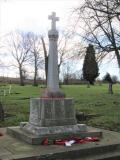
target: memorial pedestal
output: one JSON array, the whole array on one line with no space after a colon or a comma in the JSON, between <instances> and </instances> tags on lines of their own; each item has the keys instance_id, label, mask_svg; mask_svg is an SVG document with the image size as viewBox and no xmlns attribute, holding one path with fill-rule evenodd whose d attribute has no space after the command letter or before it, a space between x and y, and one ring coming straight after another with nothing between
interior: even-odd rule
<instances>
[{"instance_id":1,"label":"memorial pedestal","mask_svg":"<svg viewBox=\"0 0 120 160\"><path fill-rule=\"evenodd\" d=\"M73 99L71 98L34 98L30 100L30 111L29 122L25 125L21 125L21 129L25 131L39 136L44 135L48 135L61 134L65 133L64 134L76 133L82 131L86 131L86 125L77 125L76 119L75 116L75 111L73 105Z\"/></svg>"},{"instance_id":2,"label":"memorial pedestal","mask_svg":"<svg viewBox=\"0 0 120 160\"><path fill-rule=\"evenodd\" d=\"M30 100L30 109L29 124L31 124L40 127L58 126L65 125L72 125L76 124L75 112L74 110L73 103L73 99L71 98L33 98L31 99Z\"/></svg>"},{"instance_id":3,"label":"memorial pedestal","mask_svg":"<svg viewBox=\"0 0 120 160\"><path fill-rule=\"evenodd\" d=\"M20 127L9 127L8 129L8 133L31 144L41 144L41 143L46 137L50 140L60 139L63 138L67 138L71 136L78 136L82 137L91 136L101 136L101 132L97 130L92 131L88 130L87 126L84 124L77 124L75 116L75 111L73 105L73 99L71 98L34 98L30 99L30 111L29 122L23 123L25 122L20 122Z\"/></svg>"}]
</instances>

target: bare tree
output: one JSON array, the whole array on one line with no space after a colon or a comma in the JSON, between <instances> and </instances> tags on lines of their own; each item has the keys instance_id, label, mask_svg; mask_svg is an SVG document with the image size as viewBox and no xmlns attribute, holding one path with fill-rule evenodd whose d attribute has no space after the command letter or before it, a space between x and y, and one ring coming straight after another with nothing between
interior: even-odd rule
<instances>
[{"instance_id":1,"label":"bare tree","mask_svg":"<svg viewBox=\"0 0 120 160\"><path fill-rule=\"evenodd\" d=\"M58 44L58 56L59 60L58 65L58 72L60 75L60 68L64 61L68 59L68 57L69 59L71 55L72 57L71 50L72 52L72 47L70 43L70 34L69 33L64 31L59 39Z\"/></svg>"},{"instance_id":2,"label":"bare tree","mask_svg":"<svg viewBox=\"0 0 120 160\"><path fill-rule=\"evenodd\" d=\"M85 0L85 3L81 6L77 8L74 10L77 15L77 22L75 23L79 24L79 21L82 25L78 27L81 28L84 34L81 34L82 37L90 43L92 43L98 49L98 53L100 53L98 56L98 60L100 60L104 58L108 53L113 52L117 60L119 68L120 68L120 1L118 0Z\"/></svg>"},{"instance_id":3,"label":"bare tree","mask_svg":"<svg viewBox=\"0 0 120 160\"><path fill-rule=\"evenodd\" d=\"M42 68L43 62L43 57L41 53L42 49L40 48L42 47L41 44L41 36L39 35L33 34L35 33L29 33L29 39L31 47L30 51L31 53L31 62L34 66L34 81L33 85L36 86L38 85L37 80L38 74L38 70L41 66Z\"/></svg>"},{"instance_id":4,"label":"bare tree","mask_svg":"<svg viewBox=\"0 0 120 160\"><path fill-rule=\"evenodd\" d=\"M20 85L23 86L24 86L24 77L23 73L24 67L27 61L28 62L30 60L29 53L31 47L29 41L29 34L27 33L25 33L18 31L15 32L10 34L8 42L9 47L9 51L12 55L15 61L16 61L16 66L15 64L13 65L19 69L20 81Z\"/></svg>"},{"instance_id":5,"label":"bare tree","mask_svg":"<svg viewBox=\"0 0 120 160\"><path fill-rule=\"evenodd\" d=\"M26 68L22 68L22 72L23 80L26 80L27 79L29 75L28 74L28 70L27 72Z\"/></svg>"},{"instance_id":6,"label":"bare tree","mask_svg":"<svg viewBox=\"0 0 120 160\"><path fill-rule=\"evenodd\" d=\"M80 42L79 44L78 39L76 42L76 39L71 33L68 29L67 29L63 31L60 38L59 37L58 46L58 70L60 75L60 68L63 64L68 62L69 61L73 62L74 60L74 62L82 57L84 52L83 53L84 49L84 48Z\"/></svg>"}]
</instances>

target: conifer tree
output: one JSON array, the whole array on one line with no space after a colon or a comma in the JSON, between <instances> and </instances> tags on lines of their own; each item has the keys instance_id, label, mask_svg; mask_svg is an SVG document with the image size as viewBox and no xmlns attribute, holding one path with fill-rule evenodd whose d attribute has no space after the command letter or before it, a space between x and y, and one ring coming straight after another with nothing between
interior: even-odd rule
<instances>
[{"instance_id":1,"label":"conifer tree","mask_svg":"<svg viewBox=\"0 0 120 160\"><path fill-rule=\"evenodd\" d=\"M94 82L96 78L97 78L99 74L98 71L99 71L97 61L96 63L95 52L93 45L89 44L89 46L87 48L85 57L83 65L83 78L89 82L90 84L94 85Z\"/></svg>"}]
</instances>

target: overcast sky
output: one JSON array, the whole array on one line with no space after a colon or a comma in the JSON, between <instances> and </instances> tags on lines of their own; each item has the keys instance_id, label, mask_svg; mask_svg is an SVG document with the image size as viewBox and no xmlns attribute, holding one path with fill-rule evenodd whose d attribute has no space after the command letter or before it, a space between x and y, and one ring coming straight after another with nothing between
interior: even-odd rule
<instances>
[{"instance_id":1,"label":"overcast sky","mask_svg":"<svg viewBox=\"0 0 120 160\"><path fill-rule=\"evenodd\" d=\"M60 19L58 26L60 26L57 28L62 28L67 25L68 21L68 16L69 18L70 13L75 6L78 6L80 0L0 0L1 2L1 27L0 29L1 33L9 32L9 31L17 29L28 30L26 31L31 30L35 32L39 32L39 33L43 32L43 33L47 31L49 27L50 22L48 19L48 15L49 15L54 11Z\"/></svg>"},{"instance_id":2,"label":"overcast sky","mask_svg":"<svg viewBox=\"0 0 120 160\"><path fill-rule=\"evenodd\" d=\"M17 29L29 31L31 31L42 34L47 34L47 33L50 28L50 24L51 24L50 20L48 20L48 15L49 15L54 11L59 18L60 16L60 20L61 21L57 22L57 27L59 31L63 29L68 24L74 22L70 19L70 15L72 11L72 9L79 5L84 0L0 0L0 35L3 35ZM106 72L110 72L113 75L119 75L118 67L115 59L110 64L109 59L109 58L102 63L105 65L101 65L100 70L101 74L101 78ZM14 74L10 71L6 70L5 73L9 76Z\"/></svg>"}]
</instances>

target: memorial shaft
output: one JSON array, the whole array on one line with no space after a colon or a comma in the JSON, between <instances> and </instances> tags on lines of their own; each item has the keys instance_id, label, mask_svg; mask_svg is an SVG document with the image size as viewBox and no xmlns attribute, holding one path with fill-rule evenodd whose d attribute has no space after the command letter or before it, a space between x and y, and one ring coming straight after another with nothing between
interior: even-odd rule
<instances>
[{"instance_id":1,"label":"memorial shaft","mask_svg":"<svg viewBox=\"0 0 120 160\"><path fill-rule=\"evenodd\" d=\"M58 18L57 18L55 13L53 12L51 16L49 16L49 20L50 19L52 20L51 27L51 31L50 29L48 33L49 41L49 51L48 66L48 72L47 87L50 91L54 92L58 92L59 90L59 83L58 68L58 52L57 47L58 35L58 31L56 29L56 21L58 21Z\"/></svg>"}]
</instances>

